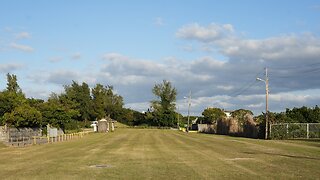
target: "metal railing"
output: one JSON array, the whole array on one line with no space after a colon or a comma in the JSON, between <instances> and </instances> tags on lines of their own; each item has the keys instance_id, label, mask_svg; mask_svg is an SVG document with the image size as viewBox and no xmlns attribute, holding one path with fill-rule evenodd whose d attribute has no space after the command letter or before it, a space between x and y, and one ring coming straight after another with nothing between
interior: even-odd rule
<instances>
[{"instance_id":1,"label":"metal railing","mask_svg":"<svg viewBox=\"0 0 320 180\"><path fill-rule=\"evenodd\" d=\"M270 127L270 139L316 139L320 138L320 123L281 123L279 124L271 124Z\"/></svg>"}]
</instances>

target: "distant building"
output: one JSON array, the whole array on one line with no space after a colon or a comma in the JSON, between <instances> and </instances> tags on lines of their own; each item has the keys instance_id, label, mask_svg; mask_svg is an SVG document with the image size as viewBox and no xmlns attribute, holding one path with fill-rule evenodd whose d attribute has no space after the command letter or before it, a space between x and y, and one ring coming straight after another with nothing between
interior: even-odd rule
<instances>
[{"instance_id":1,"label":"distant building","mask_svg":"<svg viewBox=\"0 0 320 180\"><path fill-rule=\"evenodd\" d=\"M230 118L231 117L231 113L234 111L223 110L227 118Z\"/></svg>"}]
</instances>

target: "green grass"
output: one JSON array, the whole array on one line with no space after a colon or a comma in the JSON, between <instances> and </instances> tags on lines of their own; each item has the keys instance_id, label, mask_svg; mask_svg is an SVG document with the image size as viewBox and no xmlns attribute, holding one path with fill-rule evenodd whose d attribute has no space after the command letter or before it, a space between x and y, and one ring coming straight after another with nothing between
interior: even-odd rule
<instances>
[{"instance_id":1,"label":"green grass","mask_svg":"<svg viewBox=\"0 0 320 180\"><path fill-rule=\"evenodd\" d=\"M90 134L79 140L19 148L7 147L0 144L0 179L258 179L320 179L320 151L319 142L297 141L270 141L193 133L189 134L171 130L145 129L130 129L120 128L113 133L103 134ZM106 168L90 167L95 165L106 165Z\"/></svg>"}]
</instances>

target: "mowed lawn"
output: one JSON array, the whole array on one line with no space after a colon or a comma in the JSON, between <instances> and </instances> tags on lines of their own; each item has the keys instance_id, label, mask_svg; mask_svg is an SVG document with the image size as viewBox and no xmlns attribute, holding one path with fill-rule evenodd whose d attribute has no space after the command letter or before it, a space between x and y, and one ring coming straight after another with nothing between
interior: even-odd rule
<instances>
[{"instance_id":1,"label":"mowed lawn","mask_svg":"<svg viewBox=\"0 0 320 180\"><path fill-rule=\"evenodd\" d=\"M123 128L107 134L90 134L81 139L64 142L19 148L7 147L0 143L0 179L258 179L320 179L320 142L292 141L270 141L214 135L191 133L185 133L172 130L130 129Z\"/></svg>"}]
</instances>

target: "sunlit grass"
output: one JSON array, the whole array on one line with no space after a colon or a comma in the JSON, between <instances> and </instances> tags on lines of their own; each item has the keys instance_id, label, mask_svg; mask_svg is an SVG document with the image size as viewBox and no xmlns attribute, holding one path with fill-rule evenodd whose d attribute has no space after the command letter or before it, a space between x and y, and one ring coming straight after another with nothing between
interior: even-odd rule
<instances>
[{"instance_id":1,"label":"sunlit grass","mask_svg":"<svg viewBox=\"0 0 320 180\"><path fill-rule=\"evenodd\" d=\"M267 178L282 179L299 178L316 179L320 177L320 153L319 142L287 141L270 141L193 133L189 134L171 130L143 129L131 129L121 128L112 133L104 134L92 134L80 139L67 142L32 146L23 148L6 147L0 144L0 179L187 179L248 179Z\"/></svg>"}]
</instances>

